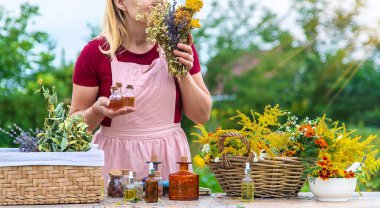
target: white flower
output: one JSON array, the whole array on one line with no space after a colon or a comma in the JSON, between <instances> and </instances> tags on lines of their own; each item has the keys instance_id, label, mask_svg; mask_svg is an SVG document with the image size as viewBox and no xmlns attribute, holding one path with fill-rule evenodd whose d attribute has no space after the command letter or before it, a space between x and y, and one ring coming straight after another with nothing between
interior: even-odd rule
<instances>
[{"instance_id":1,"label":"white flower","mask_svg":"<svg viewBox=\"0 0 380 208\"><path fill-rule=\"evenodd\" d=\"M215 160L215 162L219 162L219 157L216 157Z\"/></svg>"},{"instance_id":2,"label":"white flower","mask_svg":"<svg viewBox=\"0 0 380 208\"><path fill-rule=\"evenodd\" d=\"M205 153L206 154L210 152L210 145L209 144L205 144L202 148L202 153Z\"/></svg>"}]
</instances>

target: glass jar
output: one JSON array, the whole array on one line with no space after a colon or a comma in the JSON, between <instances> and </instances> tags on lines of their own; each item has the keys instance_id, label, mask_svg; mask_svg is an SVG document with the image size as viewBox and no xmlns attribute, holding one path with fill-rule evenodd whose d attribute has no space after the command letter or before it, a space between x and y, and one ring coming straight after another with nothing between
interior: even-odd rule
<instances>
[{"instance_id":1,"label":"glass jar","mask_svg":"<svg viewBox=\"0 0 380 208\"><path fill-rule=\"evenodd\" d=\"M107 189L107 193L108 197L114 198L123 197L123 187L122 176L122 172L119 170L111 170L109 174L109 179Z\"/></svg>"}]
</instances>

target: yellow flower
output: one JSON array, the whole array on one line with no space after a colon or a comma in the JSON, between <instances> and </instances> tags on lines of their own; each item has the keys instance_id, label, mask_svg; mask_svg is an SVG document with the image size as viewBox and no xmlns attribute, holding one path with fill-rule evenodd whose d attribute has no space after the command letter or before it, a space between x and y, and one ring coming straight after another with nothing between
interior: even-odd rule
<instances>
[{"instance_id":1,"label":"yellow flower","mask_svg":"<svg viewBox=\"0 0 380 208\"><path fill-rule=\"evenodd\" d=\"M192 28L201 28L201 23L200 25L199 19L195 19L191 20L191 23L190 24Z\"/></svg>"},{"instance_id":2,"label":"yellow flower","mask_svg":"<svg viewBox=\"0 0 380 208\"><path fill-rule=\"evenodd\" d=\"M189 10L188 10L184 7L182 6L180 7L176 10L175 15L174 13L176 23L179 24L179 23L184 24L182 23L189 24L192 20L192 15Z\"/></svg>"},{"instance_id":3,"label":"yellow flower","mask_svg":"<svg viewBox=\"0 0 380 208\"><path fill-rule=\"evenodd\" d=\"M186 0L186 8L187 8L193 11L194 12L199 12L203 6L203 1L201 0Z\"/></svg>"},{"instance_id":4,"label":"yellow flower","mask_svg":"<svg viewBox=\"0 0 380 208\"><path fill-rule=\"evenodd\" d=\"M210 159L210 154L207 154L205 157L205 162L208 163L209 163Z\"/></svg>"},{"instance_id":5,"label":"yellow flower","mask_svg":"<svg viewBox=\"0 0 380 208\"><path fill-rule=\"evenodd\" d=\"M203 168L205 167L205 162L202 157L201 157L198 155L197 154L194 158L194 162L198 167Z\"/></svg>"},{"instance_id":6,"label":"yellow flower","mask_svg":"<svg viewBox=\"0 0 380 208\"><path fill-rule=\"evenodd\" d=\"M38 82L41 86L43 82L43 80L41 79L39 79Z\"/></svg>"}]
</instances>

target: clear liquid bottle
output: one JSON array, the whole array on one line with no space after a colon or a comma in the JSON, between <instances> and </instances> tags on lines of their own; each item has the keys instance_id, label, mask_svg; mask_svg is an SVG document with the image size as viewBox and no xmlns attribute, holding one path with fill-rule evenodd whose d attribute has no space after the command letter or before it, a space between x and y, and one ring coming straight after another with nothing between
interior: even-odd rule
<instances>
[{"instance_id":1,"label":"clear liquid bottle","mask_svg":"<svg viewBox=\"0 0 380 208\"><path fill-rule=\"evenodd\" d=\"M246 163L245 172L245 176L242 180L241 189L241 197L242 201L249 202L255 201L254 200L254 184L253 180L251 176L251 172L250 165L249 163Z\"/></svg>"},{"instance_id":2,"label":"clear liquid bottle","mask_svg":"<svg viewBox=\"0 0 380 208\"><path fill-rule=\"evenodd\" d=\"M143 184L141 179L137 179L135 183L136 197L137 200L143 200L144 193L143 190Z\"/></svg>"},{"instance_id":3,"label":"clear liquid bottle","mask_svg":"<svg viewBox=\"0 0 380 208\"><path fill-rule=\"evenodd\" d=\"M129 172L128 183L124 191L124 196L125 200L134 200L136 197L136 192L134 180L133 176L133 172L131 171Z\"/></svg>"}]
</instances>

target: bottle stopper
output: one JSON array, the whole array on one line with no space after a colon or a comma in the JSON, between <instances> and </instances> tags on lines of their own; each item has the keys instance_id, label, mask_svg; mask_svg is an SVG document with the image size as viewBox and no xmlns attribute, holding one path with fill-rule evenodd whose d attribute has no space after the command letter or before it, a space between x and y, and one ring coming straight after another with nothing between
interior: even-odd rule
<instances>
[{"instance_id":1,"label":"bottle stopper","mask_svg":"<svg viewBox=\"0 0 380 208\"><path fill-rule=\"evenodd\" d=\"M180 158L180 162L183 163L187 163L188 161L188 160L187 156L181 156Z\"/></svg>"},{"instance_id":2,"label":"bottle stopper","mask_svg":"<svg viewBox=\"0 0 380 208\"><path fill-rule=\"evenodd\" d=\"M110 170L109 175L117 177L120 176L122 176L122 171L113 169L114 170Z\"/></svg>"},{"instance_id":3,"label":"bottle stopper","mask_svg":"<svg viewBox=\"0 0 380 208\"><path fill-rule=\"evenodd\" d=\"M116 82L116 86L117 88L121 88L122 87L122 83L118 82Z\"/></svg>"}]
</instances>

